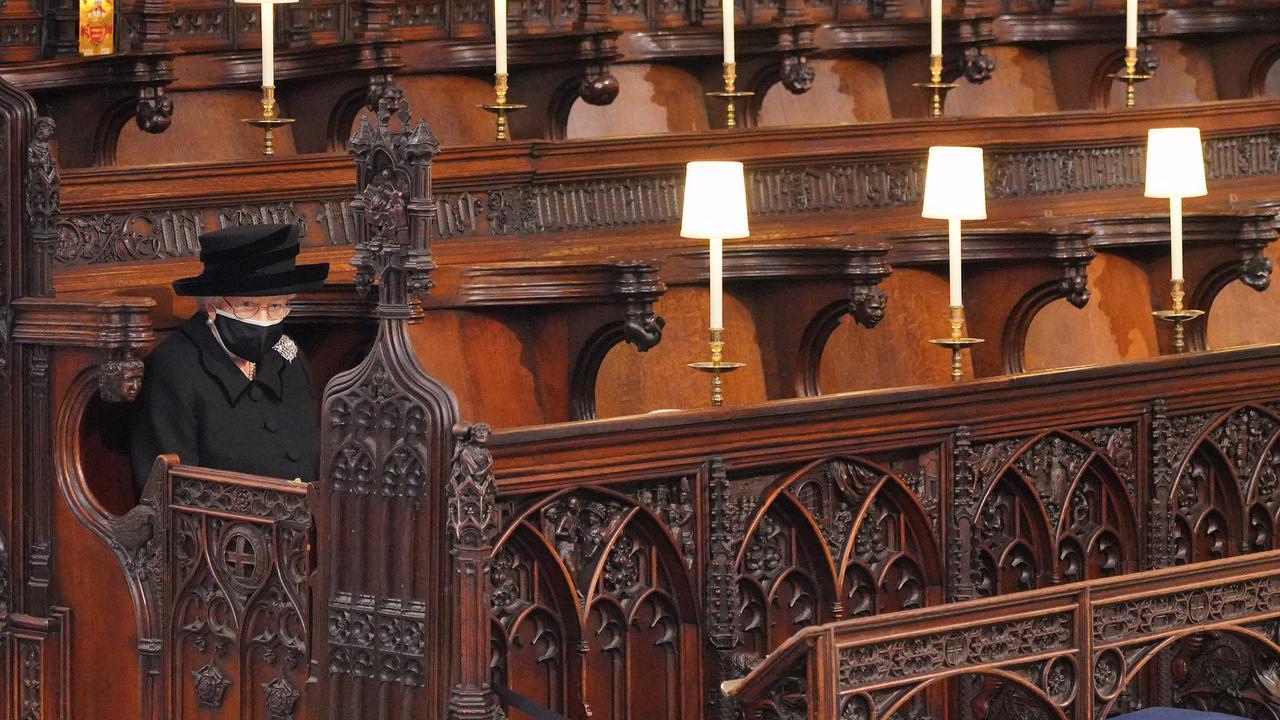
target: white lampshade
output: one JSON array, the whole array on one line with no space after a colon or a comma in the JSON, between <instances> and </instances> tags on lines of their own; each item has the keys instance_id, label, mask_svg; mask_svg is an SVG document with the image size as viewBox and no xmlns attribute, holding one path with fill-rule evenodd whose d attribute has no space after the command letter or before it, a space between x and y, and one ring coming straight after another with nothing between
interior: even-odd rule
<instances>
[{"instance_id":1,"label":"white lampshade","mask_svg":"<svg viewBox=\"0 0 1280 720\"><path fill-rule=\"evenodd\" d=\"M285 4L297 3L300 0L234 0L235 3L242 4L266 5Z\"/></svg>"},{"instance_id":2,"label":"white lampshade","mask_svg":"<svg viewBox=\"0 0 1280 720\"><path fill-rule=\"evenodd\" d=\"M1207 194L1200 130L1194 127L1149 129L1146 162L1146 179L1145 196L1154 198L1195 197Z\"/></svg>"},{"instance_id":3,"label":"white lampshade","mask_svg":"<svg viewBox=\"0 0 1280 720\"><path fill-rule=\"evenodd\" d=\"M743 163L739 162L715 161L699 161L687 163L681 233L681 237L701 239L723 239L740 238L749 236Z\"/></svg>"},{"instance_id":4,"label":"white lampshade","mask_svg":"<svg viewBox=\"0 0 1280 720\"><path fill-rule=\"evenodd\" d=\"M973 147L937 146L929 148L923 203L922 217L934 219L978 220L986 218L985 197L985 187L982 149Z\"/></svg>"}]
</instances>

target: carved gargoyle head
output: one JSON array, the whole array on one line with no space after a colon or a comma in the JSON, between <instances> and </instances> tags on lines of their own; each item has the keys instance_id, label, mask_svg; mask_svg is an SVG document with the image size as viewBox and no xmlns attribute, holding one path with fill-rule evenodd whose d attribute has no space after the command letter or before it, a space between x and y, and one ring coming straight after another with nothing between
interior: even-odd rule
<instances>
[{"instance_id":1,"label":"carved gargoyle head","mask_svg":"<svg viewBox=\"0 0 1280 720\"><path fill-rule=\"evenodd\" d=\"M796 54L790 54L783 58L780 70L780 79L785 88L793 94L801 94L811 89L816 77L814 70L809 65L806 58L802 55Z\"/></svg>"},{"instance_id":2,"label":"carved gargoyle head","mask_svg":"<svg viewBox=\"0 0 1280 720\"><path fill-rule=\"evenodd\" d=\"M875 327L883 318L886 310L887 300L887 293L878 287L861 285L853 288L850 294L850 311L857 323L869 329Z\"/></svg>"},{"instance_id":3,"label":"carved gargoyle head","mask_svg":"<svg viewBox=\"0 0 1280 720\"><path fill-rule=\"evenodd\" d=\"M142 361L136 358L116 358L107 361L102 365L98 378L99 397L106 402L131 402L136 400L141 387L144 367Z\"/></svg>"},{"instance_id":4,"label":"carved gargoyle head","mask_svg":"<svg viewBox=\"0 0 1280 720\"><path fill-rule=\"evenodd\" d=\"M655 316L650 313L629 313L624 323L623 332L624 340L634 345L639 352L645 352L658 344L662 337L662 332L665 325L665 319L660 316Z\"/></svg>"},{"instance_id":5,"label":"carved gargoyle head","mask_svg":"<svg viewBox=\"0 0 1280 720\"><path fill-rule=\"evenodd\" d=\"M1271 259L1260 255L1247 258L1241 262L1240 279L1245 285L1259 292L1268 289L1273 265Z\"/></svg>"}]
</instances>

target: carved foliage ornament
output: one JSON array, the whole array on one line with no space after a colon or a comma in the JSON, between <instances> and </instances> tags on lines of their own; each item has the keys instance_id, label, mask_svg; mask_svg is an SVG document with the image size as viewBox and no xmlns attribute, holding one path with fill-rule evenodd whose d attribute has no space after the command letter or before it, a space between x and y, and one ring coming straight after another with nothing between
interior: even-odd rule
<instances>
[{"instance_id":1,"label":"carved foliage ornament","mask_svg":"<svg viewBox=\"0 0 1280 720\"><path fill-rule=\"evenodd\" d=\"M428 221L435 237L500 236L603 230L679 222L682 191L679 175L659 174L612 179L565 182L534 182L485 190L431 195ZM749 207L754 216L843 211L918 205L924 177L922 161L868 162L845 159L829 163L809 161L781 167L748 168ZM1140 144L989 153L985 165L991 199L1011 199L1140 187L1143 181L1143 148ZM194 238L205 229L200 212L190 206L131 212L64 217L57 263L89 264L195 255L197 248ZM1280 132L1205 139L1207 178L1217 180L1271 175L1280 172ZM356 242L360 200L336 197L297 204L295 217L316 234L313 245L344 245ZM408 201L405 174L392 173L377 182L370 199L379 205L378 221L384 229L398 227ZM418 145L428 157L434 153L434 140L426 129ZM1067 278L1068 299L1083 301L1076 278ZM356 135L372 149L377 132L372 126ZM122 237L119 252L99 252L96 248ZM388 100L376 99L390 111L398 94L393 92ZM370 247L361 263L372 263L375 251ZM365 176L377 179L381 169L370 167Z\"/></svg>"}]
</instances>

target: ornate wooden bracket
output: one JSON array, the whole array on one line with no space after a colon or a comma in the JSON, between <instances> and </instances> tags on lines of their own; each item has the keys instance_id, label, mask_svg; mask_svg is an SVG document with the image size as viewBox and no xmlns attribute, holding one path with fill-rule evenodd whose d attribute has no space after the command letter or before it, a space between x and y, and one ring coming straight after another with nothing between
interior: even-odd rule
<instances>
[{"instance_id":1,"label":"ornate wooden bracket","mask_svg":"<svg viewBox=\"0 0 1280 720\"><path fill-rule=\"evenodd\" d=\"M1050 303L1059 299L1065 299L1074 307L1083 309L1092 295L1088 287L1087 266L1097 254L1088 244L1091 234L1085 231L1074 234L1064 234L1054 241L1055 246L1050 257L1059 270L1059 277L1038 285L1019 299L1008 316L1002 341L1003 365L1005 374L1017 374L1025 371L1024 356L1026 335L1035 316Z\"/></svg>"},{"instance_id":2,"label":"ornate wooden bracket","mask_svg":"<svg viewBox=\"0 0 1280 720\"><path fill-rule=\"evenodd\" d=\"M545 306L621 306L623 317L604 323L584 341L577 351L569 379L571 416L575 419L595 418L595 387L600 367L610 350L621 342L631 343L639 352L646 352L660 342L665 319L653 313L653 303L665 293L666 285L657 278L661 263L650 261L612 261L600 263L577 263L570 261L545 261L529 263L507 263L478 266L465 271L460 283L459 294L464 305L487 308Z\"/></svg>"},{"instance_id":3,"label":"ornate wooden bracket","mask_svg":"<svg viewBox=\"0 0 1280 720\"><path fill-rule=\"evenodd\" d=\"M822 357L827 343L845 315L850 315L857 324L869 329L876 327L884 316L888 298L887 293L878 286L893 270L885 261L889 249L886 245L864 248L842 248L837 252L843 256L843 262L837 260L835 267L843 269L843 277L848 281L848 292L845 300L832 303L821 309L807 325L802 336L797 360L795 385L798 396L815 396L821 394L818 384L818 376Z\"/></svg>"},{"instance_id":4,"label":"ornate wooden bracket","mask_svg":"<svg viewBox=\"0 0 1280 720\"><path fill-rule=\"evenodd\" d=\"M12 302L15 313L13 339L17 343L64 347L97 348L101 354L101 367L98 377L99 396L105 401L133 401L136 397L141 384L142 363L137 354L154 339L149 313L155 302L149 298L133 297L117 297L100 299L54 298L22 298Z\"/></svg>"}]
</instances>

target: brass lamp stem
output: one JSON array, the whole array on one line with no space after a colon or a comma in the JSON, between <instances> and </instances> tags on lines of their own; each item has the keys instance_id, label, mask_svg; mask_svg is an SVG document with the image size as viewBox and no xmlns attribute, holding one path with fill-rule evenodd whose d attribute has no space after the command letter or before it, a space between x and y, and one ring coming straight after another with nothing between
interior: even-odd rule
<instances>
[{"instance_id":1,"label":"brass lamp stem","mask_svg":"<svg viewBox=\"0 0 1280 720\"><path fill-rule=\"evenodd\" d=\"M279 111L275 96L275 87L264 85L262 89L262 115L257 118L247 118L242 121L252 126L261 128L264 134L263 156L274 156L274 132L276 128L292 123L293 119L279 117Z\"/></svg>"},{"instance_id":2,"label":"brass lamp stem","mask_svg":"<svg viewBox=\"0 0 1280 720\"><path fill-rule=\"evenodd\" d=\"M951 353L951 378L953 382L959 382L962 378L962 350L985 341L979 338L965 337L963 331L965 320L964 305L951 305L949 311L950 337L930 340L931 343L950 349Z\"/></svg>"},{"instance_id":3,"label":"brass lamp stem","mask_svg":"<svg viewBox=\"0 0 1280 720\"><path fill-rule=\"evenodd\" d=\"M726 127L732 129L738 127L736 108L736 101L753 96L756 93L749 91L736 91L736 62L725 62L723 68L724 90L719 92L710 92L706 95L722 101L726 103Z\"/></svg>"},{"instance_id":4,"label":"brass lamp stem","mask_svg":"<svg viewBox=\"0 0 1280 720\"><path fill-rule=\"evenodd\" d=\"M483 104L478 107L496 115L496 141L505 141L510 139L507 115L512 112L525 109L527 105L511 103L507 102L508 88L508 73L495 73L495 103Z\"/></svg>"},{"instance_id":5,"label":"brass lamp stem","mask_svg":"<svg viewBox=\"0 0 1280 720\"><path fill-rule=\"evenodd\" d=\"M1173 341L1175 353L1182 354L1187 351L1185 336L1184 324L1203 315L1203 310L1184 308L1184 302L1185 292L1183 279L1171 279L1171 300L1172 308L1168 310L1159 310L1152 313L1155 317L1173 323L1174 336Z\"/></svg>"},{"instance_id":6,"label":"brass lamp stem","mask_svg":"<svg viewBox=\"0 0 1280 720\"><path fill-rule=\"evenodd\" d=\"M956 83L944 83L942 78L943 68L943 55L931 55L929 64L930 72L930 81L926 83L913 83L914 87L925 89L931 91L930 117L935 118L942 118L945 96L948 91L957 87Z\"/></svg>"},{"instance_id":7,"label":"brass lamp stem","mask_svg":"<svg viewBox=\"0 0 1280 720\"><path fill-rule=\"evenodd\" d=\"M1137 69L1138 51L1136 47L1126 48L1124 60L1125 69L1112 77L1117 79L1124 80L1126 84L1126 98L1125 105L1127 109L1135 106L1135 83L1152 78L1150 74L1139 73Z\"/></svg>"},{"instance_id":8,"label":"brass lamp stem","mask_svg":"<svg viewBox=\"0 0 1280 720\"><path fill-rule=\"evenodd\" d=\"M723 328L710 328L710 339L709 344L711 361L691 362L687 366L711 375L711 406L718 407L723 406L723 385L722 374L744 367L745 363L735 362L728 362L723 360L724 341L723 336Z\"/></svg>"}]
</instances>

